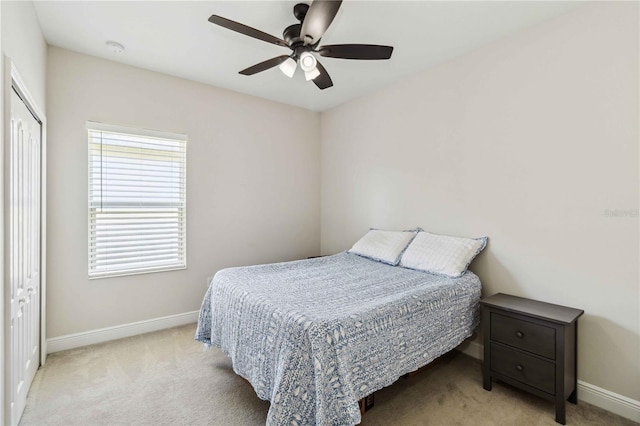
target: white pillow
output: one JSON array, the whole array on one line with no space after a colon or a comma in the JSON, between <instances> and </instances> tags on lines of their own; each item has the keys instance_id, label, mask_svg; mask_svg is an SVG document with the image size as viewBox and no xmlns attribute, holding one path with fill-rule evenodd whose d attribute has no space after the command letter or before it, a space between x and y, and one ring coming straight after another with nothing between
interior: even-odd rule
<instances>
[{"instance_id":1,"label":"white pillow","mask_svg":"<svg viewBox=\"0 0 640 426\"><path fill-rule=\"evenodd\" d=\"M353 253L378 261L392 265L397 265L403 252L416 235L416 231L385 231L372 229L358 241L353 246L348 252Z\"/></svg>"},{"instance_id":2,"label":"white pillow","mask_svg":"<svg viewBox=\"0 0 640 426\"><path fill-rule=\"evenodd\" d=\"M463 275L472 261L484 248L487 242L487 237L473 239L432 234L427 232L419 232L405 251L400 262L400 266L404 267L452 277L459 277Z\"/></svg>"}]
</instances>

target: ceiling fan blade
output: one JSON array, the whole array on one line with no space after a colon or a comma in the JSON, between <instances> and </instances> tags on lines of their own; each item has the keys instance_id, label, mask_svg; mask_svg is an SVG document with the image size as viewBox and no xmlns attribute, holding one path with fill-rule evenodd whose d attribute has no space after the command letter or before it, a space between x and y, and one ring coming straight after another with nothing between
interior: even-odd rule
<instances>
[{"instance_id":1,"label":"ceiling fan blade","mask_svg":"<svg viewBox=\"0 0 640 426\"><path fill-rule=\"evenodd\" d=\"M287 60L291 56L287 55L280 55L282 56L275 57L252 66L245 69L239 72L240 74L245 75L251 75L267 70L276 66Z\"/></svg>"},{"instance_id":2,"label":"ceiling fan blade","mask_svg":"<svg viewBox=\"0 0 640 426\"><path fill-rule=\"evenodd\" d=\"M318 50L318 52L321 56L326 57L361 60L380 60L389 59L393 51L393 47L389 46L362 44L343 44L339 45L327 45L321 46Z\"/></svg>"},{"instance_id":3,"label":"ceiling fan blade","mask_svg":"<svg viewBox=\"0 0 640 426\"><path fill-rule=\"evenodd\" d=\"M256 29L217 15L213 15L207 20L210 22L236 32L273 44L285 47L289 47L289 45L283 40L271 35Z\"/></svg>"},{"instance_id":4,"label":"ceiling fan blade","mask_svg":"<svg viewBox=\"0 0 640 426\"><path fill-rule=\"evenodd\" d=\"M324 67L318 61L316 66L321 75L312 80L317 87L322 90L333 86L332 80Z\"/></svg>"},{"instance_id":5,"label":"ceiling fan blade","mask_svg":"<svg viewBox=\"0 0 640 426\"><path fill-rule=\"evenodd\" d=\"M304 19L300 33L300 37L304 40L304 45L312 45L318 43L320 39L324 34L334 19L341 5L342 0L314 0L311 4Z\"/></svg>"}]
</instances>

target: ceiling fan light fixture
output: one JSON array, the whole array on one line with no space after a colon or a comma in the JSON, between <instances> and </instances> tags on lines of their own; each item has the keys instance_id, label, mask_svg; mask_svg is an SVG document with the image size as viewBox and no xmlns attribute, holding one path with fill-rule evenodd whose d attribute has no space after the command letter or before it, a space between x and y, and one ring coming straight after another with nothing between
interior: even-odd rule
<instances>
[{"instance_id":1,"label":"ceiling fan light fixture","mask_svg":"<svg viewBox=\"0 0 640 426\"><path fill-rule=\"evenodd\" d=\"M315 68L310 71L305 71L305 79L308 81L312 80L316 78L320 75L320 71L316 68Z\"/></svg>"},{"instance_id":2,"label":"ceiling fan light fixture","mask_svg":"<svg viewBox=\"0 0 640 426\"><path fill-rule=\"evenodd\" d=\"M295 60L291 58L289 58L283 62L279 67L280 69L287 77L292 78L296 70L297 66L297 64Z\"/></svg>"},{"instance_id":3,"label":"ceiling fan light fixture","mask_svg":"<svg viewBox=\"0 0 640 426\"><path fill-rule=\"evenodd\" d=\"M300 66L303 71L308 72L312 71L312 70L316 69L317 61L315 57L309 52L303 52L300 56Z\"/></svg>"}]
</instances>

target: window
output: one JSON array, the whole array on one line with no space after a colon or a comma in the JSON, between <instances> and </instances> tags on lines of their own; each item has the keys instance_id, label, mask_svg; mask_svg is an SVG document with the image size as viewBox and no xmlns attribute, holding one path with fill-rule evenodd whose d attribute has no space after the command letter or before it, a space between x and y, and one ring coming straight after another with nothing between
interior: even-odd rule
<instances>
[{"instance_id":1,"label":"window","mask_svg":"<svg viewBox=\"0 0 640 426\"><path fill-rule=\"evenodd\" d=\"M89 277L93 278L180 269L186 268L186 136L88 122L89 192L88 203L89 227Z\"/></svg>"}]
</instances>

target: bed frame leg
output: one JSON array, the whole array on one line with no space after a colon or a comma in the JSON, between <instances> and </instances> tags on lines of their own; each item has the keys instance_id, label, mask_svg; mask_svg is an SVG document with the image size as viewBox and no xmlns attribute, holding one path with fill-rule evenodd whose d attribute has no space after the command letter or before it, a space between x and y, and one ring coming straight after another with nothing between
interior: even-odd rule
<instances>
[{"instance_id":1,"label":"bed frame leg","mask_svg":"<svg viewBox=\"0 0 640 426\"><path fill-rule=\"evenodd\" d=\"M361 413L361 415L363 415L372 408L373 408L374 404L374 392L366 397L358 401Z\"/></svg>"}]
</instances>

